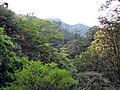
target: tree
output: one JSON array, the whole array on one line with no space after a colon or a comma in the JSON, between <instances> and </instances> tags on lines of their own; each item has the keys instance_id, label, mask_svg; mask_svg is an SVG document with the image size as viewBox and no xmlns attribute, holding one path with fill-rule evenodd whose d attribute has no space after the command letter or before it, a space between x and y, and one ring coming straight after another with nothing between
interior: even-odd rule
<instances>
[{"instance_id":1,"label":"tree","mask_svg":"<svg viewBox=\"0 0 120 90\"><path fill-rule=\"evenodd\" d=\"M63 35L58 32L57 30L59 27L51 23L50 21L42 20L35 18L37 19L33 19L22 17L18 19L19 23L18 22L18 26L21 30L17 33L19 34L16 34L14 38L14 42L15 42L19 45L20 45L21 48L24 54L24 55L28 56L30 60L40 60L45 63L50 62L51 56L54 51L56 51L55 46L55 44L59 44L59 42L63 39Z\"/></svg>"},{"instance_id":2,"label":"tree","mask_svg":"<svg viewBox=\"0 0 120 90\"><path fill-rule=\"evenodd\" d=\"M87 72L79 73L78 76L79 84L78 89L83 90L117 90L111 86L113 85L110 85L110 81L106 78L103 77L101 73L99 73L91 71L92 72Z\"/></svg>"},{"instance_id":3,"label":"tree","mask_svg":"<svg viewBox=\"0 0 120 90\"><path fill-rule=\"evenodd\" d=\"M22 65L21 64L21 63L17 57L16 56L15 52L13 52L13 50L15 47L12 41L11 42L11 38L3 33L3 28L0 28L0 87L4 87L2 86L10 85L8 84L14 80L13 78L12 78L16 70L20 69Z\"/></svg>"},{"instance_id":4,"label":"tree","mask_svg":"<svg viewBox=\"0 0 120 90\"><path fill-rule=\"evenodd\" d=\"M72 78L69 71L68 71L64 69L59 69L57 66L57 64L53 63L43 65L42 62L36 61L30 61L25 64L24 65L23 70L17 73L16 74L16 80L12 86L7 88L3 88L6 90L6 89L10 90L9 89L15 90L16 88L20 89L21 88L24 90L40 90L38 89L47 90L65 90L63 89L67 90L72 89L77 83L77 81Z\"/></svg>"},{"instance_id":5,"label":"tree","mask_svg":"<svg viewBox=\"0 0 120 90\"><path fill-rule=\"evenodd\" d=\"M87 46L87 42L86 44L85 39L84 41L82 37L79 41L79 39L69 41L65 46L66 47L68 52L66 53L70 56L67 57L72 59L76 57L75 56L80 54L81 52L85 51L85 50Z\"/></svg>"},{"instance_id":6,"label":"tree","mask_svg":"<svg viewBox=\"0 0 120 90\"><path fill-rule=\"evenodd\" d=\"M100 27L98 26L94 26L90 28L86 34L86 36L88 40L89 42L90 40L90 44L94 39L94 34L98 31Z\"/></svg>"},{"instance_id":7,"label":"tree","mask_svg":"<svg viewBox=\"0 0 120 90\"><path fill-rule=\"evenodd\" d=\"M114 2L118 2L119 4L120 0L106 0L105 4L102 4L100 8L100 10L102 10L109 9L111 4ZM115 7L119 6L119 5L118 3Z\"/></svg>"},{"instance_id":8,"label":"tree","mask_svg":"<svg viewBox=\"0 0 120 90\"><path fill-rule=\"evenodd\" d=\"M5 30L3 31L7 33L6 34L12 37L14 33L15 35L18 30L19 30L16 26L17 21L15 13L10 10L5 8L1 6L0 7L0 27L4 28Z\"/></svg>"},{"instance_id":9,"label":"tree","mask_svg":"<svg viewBox=\"0 0 120 90\"><path fill-rule=\"evenodd\" d=\"M87 61L86 64L87 65L89 66L87 67L89 71L93 71L103 73L105 77L109 79L112 82L114 82L116 88L118 89L119 88L120 80L120 76L119 78L120 72L119 73L120 69L119 71L120 63L120 38L119 34L120 36L120 31L119 26L120 28L119 24L120 26L119 20L120 20L118 16L117 18L113 20L115 21L110 21L106 18L102 18L101 21L101 22L103 26L104 27L100 29L100 30L96 32L94 36L94 40L92 42L90 47L88 47L88 50L84 53L83 54L80 58L84 60L82 61Z\"/></svg>"},{"instance_id":10,"label":"tree","mask_svg":"<svg viewBox=\"0 0 120 90\"><path fill-rule=\"evenodd\" d=\"M119 20L120 22L120 18L118 15L116 18L115 16L113 20L113 18L110 20L109 20L105 18L102 19L101 22L103 26L109 34L110 39L109 43L111 43L111 47L112 47L110 52L107 54L109 54L109 58L108 59L111 64L112 64L112 68L111 73L112 73L114 77L113 77L118 86L119 86L120 82L120 76L119 78L120 72L119 73L120 69L120 55L119 57L120 53L120 24Z\"/></svg>"}]
</instances>

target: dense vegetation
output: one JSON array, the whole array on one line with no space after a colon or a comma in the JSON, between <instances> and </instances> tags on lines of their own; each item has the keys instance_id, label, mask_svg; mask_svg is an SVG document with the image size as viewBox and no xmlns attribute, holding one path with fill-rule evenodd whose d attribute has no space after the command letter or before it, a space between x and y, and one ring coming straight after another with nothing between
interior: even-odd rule
<instances>
[{"instance_id":1,"label":"dense vegetation","mask_svg":"<svg viewBox=\"0 0 120 90\"><path fill-rule=\"evenodd\" d=\"M71 32L57 24L57 22L52 22L48 20L44 20L37 18L33 18L27 17L20 15L15 14L14 12L4 7L0 6L0 90L119 90L120 88L120 25L119 6L117 6L113 12L110 17L100 17L99 20L102 26L96 26L89 28L88 32L86 33L86 37L81 36L79 32ZM108 6L110 5L106 4Z\"/></svg>"}]
</instances>

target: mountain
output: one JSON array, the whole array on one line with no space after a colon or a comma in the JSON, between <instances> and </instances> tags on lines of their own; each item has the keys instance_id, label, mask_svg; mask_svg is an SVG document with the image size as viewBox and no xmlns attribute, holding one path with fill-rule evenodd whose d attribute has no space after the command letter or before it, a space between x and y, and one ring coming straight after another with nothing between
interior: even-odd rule
<instances>
[{"instance_id":1,"label":"mountain","mask_svg":"<svg viewBox=\"0 0 120 90\"><path fill-rule=\"evenodd\" d=\"M48 18L50 19L46 19L52 21L54 23L64 29L74 33L80 34L81 36L85 36L85 34L88 30L90 27L86 25L82 24L78 23L80 24L70 25L65 23L59 19L57 18Z\"/></svg>"}]
</instances>

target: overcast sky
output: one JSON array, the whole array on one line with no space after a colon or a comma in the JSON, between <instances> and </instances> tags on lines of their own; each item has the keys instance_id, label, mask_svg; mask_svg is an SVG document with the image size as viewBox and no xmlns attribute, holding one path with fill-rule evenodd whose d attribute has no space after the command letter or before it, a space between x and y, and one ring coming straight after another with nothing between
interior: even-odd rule
<instances>
[{"instance_id":1,"label":"overcast sky","mask_svg":"<svg viewBox=\"0 0 120 90\"><path fill-rule=\"evenodd\" d=\"M30 12L34 12L37 17L42 18L58 18L65 22L66 23L71 24L75 24L80 23L85 24L89 26L93 26L93 25L97 24L97 18L99 15L98 9L99 9L102 2L103 4L105 0L15 0L17 1L13 0L7 0L5 1L9 3L9 9L11 9L18 14L26 14Z\"/></svg>"}]
</instances>

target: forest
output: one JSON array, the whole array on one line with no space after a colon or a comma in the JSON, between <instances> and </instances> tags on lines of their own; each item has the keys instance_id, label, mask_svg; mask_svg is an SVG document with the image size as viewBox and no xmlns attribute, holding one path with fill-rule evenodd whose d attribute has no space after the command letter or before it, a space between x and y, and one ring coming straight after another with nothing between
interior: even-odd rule
<instances>
[{"instance_id":1,"label":"forest","mask_svg":"<svg viewBox=\"0 0 120 90\"><path fill-rule=\"evenodd\" d=\"M78 30L74 31L67 30L72 26L66 25L67 28L63 28L60 24L64 22L58 21L46 20L35 17L34 19L29 16L19 15L14 12L6 7L0 6L0 90L120 90L120 6L118 5L108 12L110 12L109 16L103 17L99 17L100 26L86 27L86 31L84 30L82 34ZM100 10L112 9L108 6L114 2L114 0L107 0L100 8ZM80 26L76 25L78 28ZM71 27L76 29L73 26ZM119 4L117 0L116 1Z\"/></svg>"}]
</instances>

